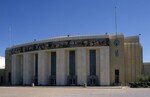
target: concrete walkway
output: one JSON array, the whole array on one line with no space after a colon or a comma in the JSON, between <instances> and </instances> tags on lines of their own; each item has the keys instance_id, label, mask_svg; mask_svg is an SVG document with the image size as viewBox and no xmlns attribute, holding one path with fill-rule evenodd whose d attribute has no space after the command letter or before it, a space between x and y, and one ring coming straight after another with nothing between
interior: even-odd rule
<instances>
[{"instance_id":1,"label":"concrete walkway","mask_svg":"<svg viewBox=\"0 0 150 97\"><path fill-rule=\"evenodd\" d=\"M0 87L0 97L150 97L150 88L137 88L119 87L89 87L85 88L81 87Z\"/></svg>"}]
</instances>

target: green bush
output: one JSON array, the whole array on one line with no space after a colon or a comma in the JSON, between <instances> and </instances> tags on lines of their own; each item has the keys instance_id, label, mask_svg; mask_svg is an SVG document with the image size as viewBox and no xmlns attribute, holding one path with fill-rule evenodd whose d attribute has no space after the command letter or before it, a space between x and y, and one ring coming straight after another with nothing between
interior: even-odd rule
<instances>
[{"instance_id":1,"label":"green bush","mask_svg":"<svg viewBox=\"0 0 150 97\"><path fill-rule=\"evenodd\" d=\"M137 78L139 82L148 82L149 77L143 74L142 74L137 77Z\"/></svg>"},{"instance_id":2,"label":"green bush","mask_svg":"<svg viewBox=\"0 0 150 97\"><path fill-rule=\"evenodd\" d=\"M141 87L145 88L149 87L149 85L150 83L146 82L133 82L128 84L130 85L129 86L132 88L143 88Z\"/></svg>"},{"instance_id":3,"label":"green bush","mask_svg":"<svg viewBox=\"0 0 150 97\"><path fill-rule=\"evenodd\" d=\"M142 87L145 88L150 87L150 81L148 81L149 79L149 77L143 74L139 75L137 78L138 82L135 82L129 83L129 86L132 88L138 88Z\"/></svg>"},{"instance_id":4,"label":"green bush","mask_svg":"<svg viewBox=\"0 0 150 97\"><path fill-rule=\"evenodd\" d=\"M132 88L137 88L138 87L136 83L132 82L133 83L129 83L129 86Z\"/></svg>"},{"instance_id":5,"label":"green bush","mask_svg":"<svg viewBox=\"0 0 150 97\"><path fill-rule=\"evenodd\" d=\"M150 82L147 82L147 85L150 86Z\"/></svg>"}]
</instances>

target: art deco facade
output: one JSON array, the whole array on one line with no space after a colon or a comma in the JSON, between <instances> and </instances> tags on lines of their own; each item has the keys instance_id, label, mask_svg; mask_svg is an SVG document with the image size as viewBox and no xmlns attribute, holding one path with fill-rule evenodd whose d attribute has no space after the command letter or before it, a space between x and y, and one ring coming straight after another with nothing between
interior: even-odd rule
<instances>
[{"instance_id":1,"label":"art deco facade","mask_svg":"<svg viewBox=\"0 0 150 97\"><path fill-rule=\"evenodd\" d=\"M131 82L137 81L137 76L141 74L142 70L142 47L139 41L139 36L126 37L122 34L116 35L106 35L84 36L71 36L55 38L50 39L41 41L36 41L19 45L14 46L6 49L6 81L14 85L31 85L33 82L36 85L83 85L85 82L89 85L110 85L125 84Z\"/></svg>"}]
</instances>

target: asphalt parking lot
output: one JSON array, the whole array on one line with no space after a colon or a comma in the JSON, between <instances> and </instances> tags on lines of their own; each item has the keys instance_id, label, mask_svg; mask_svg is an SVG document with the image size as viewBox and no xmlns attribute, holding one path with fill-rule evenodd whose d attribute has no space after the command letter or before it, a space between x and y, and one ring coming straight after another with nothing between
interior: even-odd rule
<instances>
[{"instance_id":1,"label":"asphalt parking lot","mask_svg":"<svg viewBox=\"0 0 150 97\"><path fill-rule=\"evenodd\" d=\"M124 87L126 88L116 87L89 87L85 88L81 87L0 87L0 97L150 97L150 88L132 88Z\"/></svg>"}]
</instances>

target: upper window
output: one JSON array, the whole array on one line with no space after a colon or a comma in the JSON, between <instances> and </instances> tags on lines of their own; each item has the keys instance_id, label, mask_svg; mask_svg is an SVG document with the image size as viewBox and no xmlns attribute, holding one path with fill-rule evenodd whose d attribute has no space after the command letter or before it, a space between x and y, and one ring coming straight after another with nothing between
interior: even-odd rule
<instances>
[{"instance_id":1,"label":"upper window","mask_svg":"<svg viewBox=\"0 0 150 97\"><path fill-rule=\"evenodd\" d=\"M117 48L115 51L115 56L118 57L119 55L119 50Z\"/></svg>"}]
</instances>

